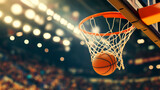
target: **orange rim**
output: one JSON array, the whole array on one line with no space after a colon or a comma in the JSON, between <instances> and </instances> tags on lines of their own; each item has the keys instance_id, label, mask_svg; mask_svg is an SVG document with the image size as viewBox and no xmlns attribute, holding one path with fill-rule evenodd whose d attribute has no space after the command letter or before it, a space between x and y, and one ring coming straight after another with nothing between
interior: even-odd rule
<instances>
[{"instance_id":1,"label":"orange rim","mask_svg":"<svg viewBox=\"0 0 160 90\"><path fill-rule=\"evenodd\" d=\"M85 30L82 29L81 26L83 23L92 18L99 17L99 16L103 16L105 18L117 18L126 19L121 13L117 12L101 12L103 13L98 13L87 17L81 21L79 25L79 29L83 32L87 34L99 36L99 35L102 36L107 36L111 35L116 34L116 35L120 33L124 33L129 31L133 29L131 28L134 28L133 24L131 27L130 27L124 30L119 32L107 33L95 33L89 32Z\"/></svg>"}]
</instances>

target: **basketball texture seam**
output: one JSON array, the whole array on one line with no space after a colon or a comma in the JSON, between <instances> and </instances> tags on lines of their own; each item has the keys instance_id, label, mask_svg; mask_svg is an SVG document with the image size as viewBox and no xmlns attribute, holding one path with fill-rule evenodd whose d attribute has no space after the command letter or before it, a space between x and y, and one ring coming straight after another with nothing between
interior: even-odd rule
<instances>
[{"instance_id":1,"label":"basketball texture seam","mask_svg":"<svg viewBox=\"0 0 160 90\"><path fill-rule=\"evenodd\" d=\"M95 68L103 68L108 67L115 64L116 63L118 62L116 60L114 63L107 66L102 67L98 67L92 66ZM103 58L99 58L97 59L101 59Z\"/></svg>"}]
</instances>

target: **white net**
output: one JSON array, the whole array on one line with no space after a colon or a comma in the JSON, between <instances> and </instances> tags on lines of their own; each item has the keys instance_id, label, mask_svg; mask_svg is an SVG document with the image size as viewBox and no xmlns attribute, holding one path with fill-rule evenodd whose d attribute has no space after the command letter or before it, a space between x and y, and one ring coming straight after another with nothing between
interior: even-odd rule
<instances>
[{"instance_id":1,"label":"white net","mask_svg":"<svg viewBox=\"0 0 160 90\"><path fill-rule=\"evenodd\" d=\"M103 53L105 52L110 53L116 57L117 61L117 67L120 71L121 68L124 69L122 54L123 50L125 45L129 39L131 35L134 31L135 30L133 26L127 21L129 20L118 18L112 18L96 17L92 17L92 18L86 21L82 24L81 23L80 29L81 27L81 33L84 38L87 45L88 46L91 57L91 61L94 60L95 56L99 53ZM99 28L100 27L102 28Z\"/></svg>"}]
</instances>

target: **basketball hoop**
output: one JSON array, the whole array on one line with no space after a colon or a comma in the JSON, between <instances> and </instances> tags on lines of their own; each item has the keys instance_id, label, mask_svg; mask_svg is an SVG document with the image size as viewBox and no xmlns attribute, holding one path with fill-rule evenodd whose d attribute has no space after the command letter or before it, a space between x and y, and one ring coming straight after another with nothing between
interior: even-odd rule
<instances>
[{"instance_id":1,"label":"basketball hoop","mask_svg":"<svg viewBox=\"0 0 160 90\"><path fill-rule=\"evenodd\" d=\"M108 52L115 56L117 60L117 67L120 71L121 67L123 69L125 68L123 62L122 53L125 45L129 39L132 33L134 32L135 28L121 13L117 12L102 12L104 13L100 13L89 16L82 20L79 25L79 28L84 39L85 40L89 50L91 57L91 61L94 60L95 56L100 53ZM100 32L97 32L91 31L96 28L94 27L99 27L98 26L102 28L99 30L103 30ZM98 29L96 30L98 31Z\"/></svg>"}]
</instances>

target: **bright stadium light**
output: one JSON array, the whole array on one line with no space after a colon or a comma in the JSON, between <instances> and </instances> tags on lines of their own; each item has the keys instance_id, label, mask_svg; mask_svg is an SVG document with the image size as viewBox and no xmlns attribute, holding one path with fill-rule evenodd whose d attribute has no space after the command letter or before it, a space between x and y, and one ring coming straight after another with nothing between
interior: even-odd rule
<instances>
[{"instance_id":1,"label":"bright stadium light","mask_svg":"<svg viewBox=\"0 0 160 90\"><path fill-rule=\"evenodd\" d=\"M34 19L36 14L34 10L30 9L27 9L25 12L26 19L27 18L31 20Z\"/></svg>"},{"instance_id":2,"label":"bright stadium light","mask_svg":"<svg viewBox=\"0 0 160 90\"><path fill-rule=\"evenodd\" d=\"M95 27L93 27L92 32L95 33L99 33L100 32L100 28L97 26Z\"/></svg>"},{"instance_id":3,"label":"bright stadium light","mask_svg":"<svg viewBox=\"0 0 160 90\"><path fill-rule=\"evenodd\" d=\"M45 4L41 3L39 3L38 8L40 11L46 11L47 10L47 6Z\"/></svg>"},{"instance_id":4,"label":"bright stadium light","mask_svg":"<svg viewBox=\"0 0 160 90\"><path fill-rule=\"evenodd\" d=\"M74 28L74 31L73 32L77 34L80 34L80 31L78 27Z\"/></svg>"},{"instance_id":5,"label":"bright stadium light","mask_svg":"<svg viewBox=\"0 0 160 90\"><path fill-rule=\"evenodd\" d=\"M149 45L148 48L150 50L152 50L156 47L153 45Z\"/></svg>"},{"instance_id":6,"label":"bright stadium light","mask_svg":"<svg viewBox=\"0 0 160 90\"><path fill-rule=\"evenodd\" d=\"M3 12L1 10L0 13L0 19L3 15Z\"/></svg>"},{"instance_id":7,"label":"bright stadium light","mask_svg":"<svg viewBox=\"0 0 160 90\"><path fill-rule=\"evenodd\" d=\"M22 14L23 9L21 5L16 3L17 4L13 4L11 7L11 11L14 15L18 15Z\"/></svg>"},{"instance_id":8,"label":"bright stadium light","mask_svg":"<svg viewBox=\"0 0 160 90\"><path fill-rule=\"evenodd\" d=\"M23 36L23 32L18 32L17 31L16 36L19 37Z\"/></svg>"},{"instance_id":9,"label":"bright stadium light","mask_svg":"<svg viewBox=\"0 0 160 90\"><path fill-rule=\"evenodd\" d=\"M64 12L69 12L70 11L70 7L69 6L65 6L62 8Z\"/></svg>"},{"instance_id":10,"label":"bright stadium light","mask_svg":"<svg viewBox=\"0 0 160 90\"><path fill-rule=\"evenodd\" d=\"M29 33L31 30L31 26L27 24L26 23L23 27L23 31L26 33Z\"/></svg>"},{"instance_id":11,"label":"bright stadium light","mask_svg":"<svg viewBox=\"0 0 160 90\"><path fill-rule=\"evenodd\" d=\"M149 69L152 70L154 68L153 65L149 65Z\"/></svg>"},{"instance_id":12,"label":"bright stadium light","mask_svg":"<svg viewBox=\"0 0 160 90\"><path fill-rule=\"evenodd\" d=\"M44 18L38 15L36 15L34 19L35 22L40 25L43 25L45 21L44 22Z\"/></svg>"},{"instance_id":13,"label":"bright stadium light","mask_svg":"<svg viewBox=\"0 0 160 90\"><path fill-rule=\"evenodd\" d=\"M41 33L42 32L38 29L35 29L34 28L33 33L35 36L39 36Z\"/></svg>"},{"instance_id":14,"label":"bright stadium light","mask_svg":"<svg viewBox=\"0 0 160 90\"><path fill-rule=\"evenodd\" d=\"M74 25L73 25L70 23L68 23L67 26L68 29L73 30L74 30Z\"/></svg>"},{"instance_id":15,"label":"bright stadium light","mask_svg":"<svg viewBox=\"0 0 160 90\"><path fill-rule=\"evenodd\" d=\"M55 33L57 34L55 35L62 36L64 35L64 31L61 29L57 29Z\"/></svg>"},{"instance_id":16,"label":"bright stadium light","mask_svg":"<svg viewBox=\"0 0 160 90\"><path fill-rule=\"evenodd\" d=\"M138 44L142 44L146 41L143 39L138 39L137 42Z\"/></svg>"},{"instance_id":17,"label":"bright stadium light","mask_svg":"<svg viewBox=\"0 0 160 90\"><path fill-rule=\"evenodd\" d=\"M60 57L60 61L64 61L64 57Z\"/></svg>"},{"instance_id":18,"label":"bright stadium light","mask_svg":"<svg viewBox=\"0 0 160 90\"><path fill-rule=\"evenodd\" d=\"M50 49L46 48L44 49L45 53L48 53L50 51L48 50Z\"/></svg>"},{"instance_id":19,"label":"bright stadium light","mask_svg":"<svg viewBox=\"0 0 160 90\"><path fill-rule=\"evenodd\" d=\"M50 9L46 9L48 10L46 12L48 16L49 14L51 17L54 13L55 12Z\"/></svg>"},{"instance_id":20,"label":"bright stadium light","mask_svg":"<svg viewBox=\"0 0 160 90\"><path fill-rule=\"evenodd\" d=\"M38 5L39 4L39 0L30 0L31 3L35 5Z\"/></svg>"},{"instance_id":21,"label":"bright stadium light","mask_svg":"<svg viewBox=\"0 0 160 90\"><path fill-rule=\"evenodd\" d=\"M25 39L24 42L25 44L29 44L29 40L27 39Z\"/></svg>"},{"instance_id":22,"label":"bright stadium light","mask_svg":"<svg viewBox=\"0 0 160 90\"><path fill-rule=\"evenodd\" d=\"M0 0L0 4L4 4L7 0Z\"/></svg>"},{"instance_id":23,"label":"bright stadium light","mask_svg":"<svg viewBox=\"0 0 160 90\"><path fill-rule=\"evenodd\" d=\"M61 17L59 14L55 13L53 16L53 17L56 21L60 21Z\"/></svg>"},{"instance_id":24,"label":"bright stadium light","mask_svg":"<svg viewBox=\"0 0 160 90\"><path fill-rule=\"evenodd\" d=\"M40 48L42 47L42 44L41 43L37 43L37 47Z\"/></svg>"},{"instance_id":25,"label":"bright stadium light","mask_svg":"<svg viewBox=\"0 0 160 90\"><path fill-rule=\"evenodd\" d=\"M54 36L53 39L54 42L60 42L61 38L57 36Z\"/></svg>"},{"instance_id":26,"label":"bright stadium light","mask_svg":"<svg viewBox=\"0 0 160 90\"><path fill-rule=\"evenodd\" d=\"M73 17L78 18L79 16L79 12L78 11L74 11L72 14Z\"/></svg>"},{"instance_id":27,"label":"bright stadium light","mask_svg":"<svg viewBox=\"0 0 160 90\"><path fill-rule=\"evenodd\" d=\"M45 30L49 31L53 29L53 27L52 23L47 23L45 27Z\"/></svg>"},{"instance_id":28,"label":"bright stadium light","mask_svg":"<svg viewBox=\"0 0 160 90\"><path fill-rule=\"evenodd\" d=\"M66 52L69 52L70 51L70 47L68 46L66 46L65 49Z\"/></svg>"},{"instance_id":29,"label":"bright stadium light","mask_svg":"<svg viewBox=\"0 0 160 90\"><path fill-rule=\"evenodd\" d=\"M52 16L48 16L47 19L47 21L51 21L52 20Z\"/></svg>"},{"instance_id":30,"label":"bright stadium light","mask_svg":"<svg viewBox=\"0 0 160 90\"><path fill-rule=\"evenodd\" d=\"M156 65L156 68L159 69L160 69L160 64Z\"/></svg>"},{"instance_id":31,"label":"bright stadium light","mask_svg":"<svg viewBox=\"0 0 160 90\"><path fill-rule=\"evenodd\" d=\"M10 40L13 41L15 40L15 37L14 36L10 36Z\"/></svg>"},{"instance_id":32,"label":"bright stadium light","mask_svg":"<svg viewBox=\"0 0 160 90\"><path fill-rule=\"evenodd\" d=\"M4 22L8 24L10 24L13 20L14 19L10 16L5 16L4 18Z\"/></svg>"},{"instance_id":33,"label":"bright stadium light","mask_svg":"<svg viewBox=\"0 0 160 90\"><path fill-rule=\"evenodd\" d=\"M85 45L85 43L86 42L82 41L81 40L80 45Z\"/></svg>"},{"instance_id":34,"label":"bright stadium light","mask_svg":"<svg viewBox=\"0 0 160 90\"><path fill-rule=\"evenodd\" d=\"M14 20L12 24L13 27L16 28L20 28L22 23L21 22L20 20Z\"/></svg>"},{"instance_id":35,"label":"bright stadium light","mask_svg":"<svg viewBox=\"0 0 160 90\"><path fill-rule=\"evenodd\" d=\"M63 45L65 46L69 46L70 45L70 41L66 39L63 40Z\"/></svg>"},{"instance_id":36,"label":"bright stadium light","mask_svg":"<svg viewBox=\"0 0 160 90\"><path fill-rule=\"evenodd\" d=\"M68 22L66 22L68 21L63 18L61 18L60 23L63 25L67 25Z\"/></svg>"},{"instance_id":37,"label":"bright stadium light","mask_svg":"<svg viewBox=\"0 0 160 90\"><path fill-rule=\"evenodd\" d=\"M51 34L49 33L44 33L43 35L44 39L50 39L51 38Z\"/></svg>"}]
</instances>

